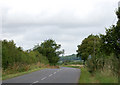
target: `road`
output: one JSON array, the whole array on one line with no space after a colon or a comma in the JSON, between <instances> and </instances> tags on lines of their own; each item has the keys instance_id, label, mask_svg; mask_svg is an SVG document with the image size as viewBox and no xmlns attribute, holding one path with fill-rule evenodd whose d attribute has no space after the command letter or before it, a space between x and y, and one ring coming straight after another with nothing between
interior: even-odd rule
<instances>
[{"instance_id":1,"label":"road","mask_svg":"<svg viewBox=\"0 0 120 85\"><path fill-rule=\"evenodd\" d=\"M74 68L62 67L58 69L45 69L34 72L20 76L10 79L2 81L2 83L29 83L29 85L32 85L38 83L78 83L78 82L80 75L80 69Z\"/></svg>"}]
</instances>

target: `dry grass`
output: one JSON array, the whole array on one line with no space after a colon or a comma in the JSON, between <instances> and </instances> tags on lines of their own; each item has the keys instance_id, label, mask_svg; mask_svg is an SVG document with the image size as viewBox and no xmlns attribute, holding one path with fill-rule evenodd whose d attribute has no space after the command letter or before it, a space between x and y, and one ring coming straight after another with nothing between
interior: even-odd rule
<instances>
[{"instance_id":1,"label":"dry grass","mask_svg":"<svg viewBox=\"0 0 120 85\"><path fill-rule=\"evenodd\" d=\"M6 79L14 77L25 74L31 72L35 70L35 71L40 69L43 68L50 68L54 69L55 68L59 68L59 66L51 66L48 64L46 65L39 62L38 63L29 65L25 64L21 64L17 63L12 66L9 66L8 69L4 70L2 70L2 75L3 79Z\"/></svg>"},{"instance_id":2,"label":"dry grass","mask_svg":"<svg viewBox=\"0 0 120 85\"><path fill-rule=\"evenodd\" d=\"M9 66L8 69L4 70L2 70L2 77L5 77L12 74L16 74L29 71L32 70L40 68L45 68L45 65L44 64L40 64L40 62L36 63L38 64L33 64L29 65L25 64L21 64L17 63L12 66Z\"/></svg>"},{"instance_id":3,"label":"dry grass","mask_svg":"<svg viewBox=\"0 0 120 85\"><path fill-rule=\"evenodd\" d=\"M46 68L50 68L54 69L55 68L59 68L59 66L53 66L47 65Z\"/></svg>"},{"instance_id":4,"label":"dry grass","mask_svg":"<svg viewBox=\"0 0 120 85\"><path fill-rule=\"evenodd\" d=\"M97 71L93 74L90 73L87 69L88 68L81 68L81 72L80 79L79 83L118 83L118 81L117 77L112 75L111 71L106 70L99 72L101 71Z\"/></svg>"},{"instance_id":5,"label":"dry grass","mask_svg":"<svg viewBox=\"0 0 120 85\"><path fill-rule=\"evenodd\" d=\"M85 66L83 65L68 65L71 66L79 66L81 68Z\"/></svg>"}]
</instances>

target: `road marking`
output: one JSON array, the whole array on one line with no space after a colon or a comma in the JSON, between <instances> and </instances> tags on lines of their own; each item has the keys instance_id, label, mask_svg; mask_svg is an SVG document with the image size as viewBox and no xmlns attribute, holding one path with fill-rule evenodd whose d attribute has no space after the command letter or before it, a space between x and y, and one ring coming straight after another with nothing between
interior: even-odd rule
<instances>
[{"instance_id":1,"label":"road marking","mask_svg":"<svg viewBox=\"0 0 120 85\"><path fill-rule=\"evenodd\" d=\"M45 77L40 80L43 80L47 78L48 77Z\"/></svg>"},{"instance_id":2,"label":"road marking","mask_svg":"<svg viewBox=\"0 0 120 85\"><path fill-rule=\"evenodd\" d=\"M56 74L56 72L53 73Z\"/></svg>"},{"instance_id":3,"label":"road marking","mask_svg":"<svg viewBox=\"0 0 120 85\"><path fill-rule=\"evenodd\" d=\"M39 82L40 81L36 81L30 84L31 85L32 85Z\"/></svg>"},{"instance_id":4,"label":"road marking","mask_svg":"<svg viewBox=\"0 0 120 85\"><path fill-rule=\"evenodd\" d=\"M38 83L40 81L34 81L36 82L32 82L34 83Z\"/></svg>"},{"instance_id":5,"label":"road marking","mask_svg":"<svg viewBox=\"0 0 120 85\"><path fill-rule=\"evenodd\" d=\"M49 77L53 75L54 74L50 74Z\"/></svg>"}]
</instances>

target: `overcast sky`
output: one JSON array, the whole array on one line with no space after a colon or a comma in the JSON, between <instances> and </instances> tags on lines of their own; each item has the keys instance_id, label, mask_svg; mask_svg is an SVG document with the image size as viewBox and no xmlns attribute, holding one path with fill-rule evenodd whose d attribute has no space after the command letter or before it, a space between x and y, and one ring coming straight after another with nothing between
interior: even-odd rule
<instances>
[{"instance_id":1,"label":"overcast sky","mask_svg":"<svg viewBox=\"0 0 120 85\"><path fill-rule=\"evenodd\" d=\"M62 49L65 49L65 55L76 53L78 43L79 44L81 44L82 40L91 34L97 34L101 33L104 34L105 32L105 27L109 28L108 27L116 23L117 19L115 12L117 9L119 0L0 0L0 9L2 8L2 10L0 10L0 21L2 24L2 34L0 30L0 37L1 39L14 40L17 46L21 46L25 50L33 48L37 43L40 43L47 39L51 38L55 40L56 42L57 43L62 45ZM1 24L0 22L0 27L1 25Z\"/></svg>"}]
</instances>

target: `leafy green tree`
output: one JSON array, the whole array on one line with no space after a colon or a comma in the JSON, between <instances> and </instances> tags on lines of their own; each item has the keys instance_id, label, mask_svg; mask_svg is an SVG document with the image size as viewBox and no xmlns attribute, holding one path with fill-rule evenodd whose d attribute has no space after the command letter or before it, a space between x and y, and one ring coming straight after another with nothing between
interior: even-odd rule
<instances>
[{"instance_id":1,"label":"leafy green tree","mask_svg":"<svg viewBox=\"0 0 120 85\"><path fill-rule=\"evenodd\" d=\"M116 27L114 24L111 28L110 26L110 29L106 29L106 35L101 35L101 37L103 45L101 46L103 46L103 50L108 54L113 53L115 53L116 57L119 58L120 58L119 54L120 56L120 7L119 9L116 13L118 17L118 21Z\"/></svg>"},{"instance_id":2,"label":"leafy green tree","mask_svg":"<svg viewBox=\"0 0 120 85\"><path fill-rule=\"evenodd\" d=\"M44 56L37 51L30 51L29 54L29 59L31 60L28 60L32 63L35 63L40 62L41 63L48 64L48 58L47 60L46 56Z\"/></svg>"},{"instance_id":3,"label":"leafy green tree","mask_svg":"<svg viewBox=\"0 0 120 85\"><path fill-rule=\"evenodd\" d=\"M117 69L117 74L119 77L119 83L120 81L120 7L116 13L118 18L118 21L116 26L114 25L112 26L108 29L106 29L106 34L105 35L101 35L102 43L102 50L104 50L104 51L107 55L111 55L109 54L114 53L115 58L117 58L118 62L118 67L116 67Z\"/></svg>"},{"instance_id":4,"label":"leafy green tree","mask_svg":"<svg viewBox=\"0 0 120 85\"><path fill-rule=\"evenodd\" d=\"M9 41L9 42L5 40L2 42L2 64L3 68L7 68L10 64L12 64L17 60L14 58L18 57L13 53L16 52L16 50L15 52L16 48L14 42L15 41Z\"/></svg>"},{"instance_id":5,"label":"leafy green tree","mask_svg":"<svg viewBox=\"0 0 120 85\"><path fill-rule=\"evenodd\" d=\"M43 64L48 64L48 58L47 60L46 56L44 56L37 51L32 51L31 49L28 53L28 51L22 51L24 50L20 47L16 47L16 46L13 40L9 41L5 40L1 41L0 42L2 42L2 66L3 70L4 70L15 65L26 65L35 64L39 62Z\"/></svg>"},{"instance_id":6,"label":"leafy green tree","mask_svg":"<svg viewBox=\"0 0 120 85\"><path fill-rule=\"evenodd\" d=\"M57 43L53 40L51 39L47 39L49 40L45 40L43 43L42 42L40 46L38 45L34 47L34 52L36 50L44 56L46 56L48 59L50 64L55 65L59 60L59 56L61 53L62 55L64 51L59 51L59 50L61 46L60 44L55 44Z\"/></svg>"},{"instance_id":7,"label":"leafy green tree","mask_svg":"<svg viewBox=\"0 0 120 85\"><path fill-rule=\"evenodd\" d=\"M83 61L84 59L84 62L87 60L89 55L95 56L97 53L100 41L100 40L99 36L95 35L97 36L91 35L88 36L88 37L83 40L81 45L78 45L77 55L79 58L80 56Z\"/></svg>"}]
</instances>

